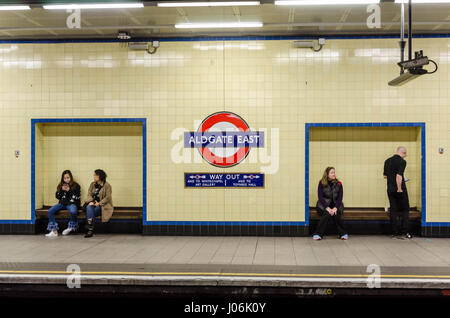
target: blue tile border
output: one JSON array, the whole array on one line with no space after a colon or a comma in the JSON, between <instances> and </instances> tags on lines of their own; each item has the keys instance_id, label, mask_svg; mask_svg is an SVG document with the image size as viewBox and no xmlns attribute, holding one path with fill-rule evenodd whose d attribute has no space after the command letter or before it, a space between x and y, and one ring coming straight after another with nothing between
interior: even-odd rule
<instances>
[{"instance_id":1,"label":"blue tile border","mask_svg":"<svg viewBox=\"0 0 450 318\"><path fill-rule=\"evenodd\" d=\"M421 182L421 192L422 214L422 218L421 222L422 226L436 226L438 223L426 222L426 144L425 146L426 138L426 124L423 122L394 122L390 123L386 122L374 122L372 123L305 123L305 220L309 226L309 132L310 128L315 127L420 127L421 129Z\"/></svg>"},{"instance_id":2,"label":"blue tile border","mask_svg":"<svg viewBox=\"0 0 450 318\"><path fill-rule=\"evenodd\" d=\"M34 220L0 220L0 224L34 224Z\"/></svg>"},{"instance_id":3,"label":"blue tile border","mask_svg":"<svg viewBox=\"0 0 450 318\"><path fill-rule=\"evenodd\" d=\"M142 128L143 156L143 168L142 166L143 172L143 225L145 225L147 221L147 120L144 118L142 122Z\"/></svg>"},{"instance_id":4,"label":"blue tile border","mask_svg":"<svg viewBox=\"0 0 450 318\"><path fill-rule=\"evenodd\" d=\"M143 224L147 224L145 223L147 216L147 149L147 118L40 118L38 119L31 119L31 220L0 220L0 224L35 224L35 150L35 134L36 124L41 123L115 123L122 123L126 122L133 123L142 123L143 155Z\"/></svg>"},{"instance_id":5,"label":"blue tile border","mask_svg":"<svg viewBox=\"0 0 450 318\"><path fill-rule=\"evenodd\" d=\"M216 226L224 225L235 226L305 226L304 222L277 221L148 221L146 225L188 225L195 226L199 225Z\"/></svg>"},{"instance_id":6,"label":"blue tile border","mask_svg":"<svg viewBox=\"0 0 450 318\"><path fill-rule=\"evenodd\" d=\"M31 123L31 220L32 224L35 224L35 135L35 122L32 118Z\"/></svg>"},{"instance_id":7,"label":"blue tile border","mask_svg":"<svg viewBox=\"0 0 450 318\"><path fill-rule=\"evenodd\" d=\"M426 222L426 168L426 138L425 133L426 129L425 124L421 128L421 152L422 156L421 165L422 177L421 184L422 206L423 211L422 214L422 226L432 226L435 224L431 222Z\"/></svg>"},{"instance_id":8,"label":"blue tile border","mask_svg":"<svg viewBox=\"0 0 450 318\"><path fill-rule=\"evenodd\" d=\"M309 212L309 144L310 134L309 130L310 124L306 123L305 126L305 190L305 221L305 225L309 225L309 217L310 219Z\"/></svg>"},{"instance_id":9,"label":"blue tile border","mask_svg":"<svg viewBox=\"0 0 450 318\"><path fill-rule=\"evenodd\" d=\"M367 35L343 34L341 35L316 35L312 36L308 35L288 36L234 36L212 37L189 37L155 38L140 37L125 41L117 39L104 39L100 38L94 39L58 39L16 40L0 40L0 44L25 44L29 43L40 44L71 43L105 43L138 42L147 42L157 40L161 42L175 42L216 41L261 41L284 40L308 40L322 38L329 40L360 39L398 39L398 34L372 35ZM440 33L436 34L417 34L413 35L413 38L450 38L450 33Z\"/></svg>"},{"instance_id":10,"label":"blue tile border","mask_svg":"<svg viewBox=\"0 0 450 318\"><path fill-rule=\"evenodd\" d=\"M427 223L423 223L422 226L427 227L450 227L450 222L425 222Z\"/></svg>"}]
</instances>

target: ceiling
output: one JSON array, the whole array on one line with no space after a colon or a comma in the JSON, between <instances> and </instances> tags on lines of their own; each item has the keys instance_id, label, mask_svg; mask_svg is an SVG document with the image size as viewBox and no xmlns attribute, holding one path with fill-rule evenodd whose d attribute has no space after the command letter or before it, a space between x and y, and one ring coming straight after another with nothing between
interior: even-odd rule
<instances>
[{"instance_id":1,"label":"ceiling","mask_svg":"<svg viewBox=\"0 0 450 318\"><path fill-rule=\"evenodd\" d=\"M366 5L302 6L275 6L272 1L261 1L262 5L247 7L221 7L169 8L156 7L155 2L146 2L144 8L126 9L81 10L81 29L67 29L66 20L70 14L63 10L44 10L40 4L27 11L0 11L0 39L5 40L36 39L116 39L119 30L128 31L133 38L201 37L206 36L278 36L361 35L400 34L400 5L387 2L380 4L381 12L381 28L369 29L365 23L369 15ZM413 33L450 33L450 4L413 4ZM263 28L233 29L177 29L173 26L177 23L222 22L258 22L264 22Z\"/></svg>"}]
</instances>

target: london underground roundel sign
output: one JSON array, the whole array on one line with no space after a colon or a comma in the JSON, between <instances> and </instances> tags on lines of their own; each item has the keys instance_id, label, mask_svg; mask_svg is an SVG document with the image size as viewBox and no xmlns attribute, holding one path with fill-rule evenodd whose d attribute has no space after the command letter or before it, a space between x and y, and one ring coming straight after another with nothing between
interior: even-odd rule
<instances>
[{"instance_id":1,"label":"london underground roundel sign","mask_svg":"<svg viewBox=\"0 0 450 318\"><path fill-rule=\"evenodd\" d=\"M224 111L212 114L205 118L200 125L197 132L185 133L185 147L197 147L201 155L206 161L212 165L225 168L236 165L245 159L249 152L251 147L262 147L264 139L262 132L251 132L247 123L239 116L233 113Z\"/></svg>"},{"instance_id":2,"label":"london underground roundel sign","mask_svg":"<svg viewBox=\"0 0 450 318\"><path fill-rule=\"evenodd\" d=\"M249 152L249 147L209 147L198 148L202 156L206 161L215 166L222 167L230 167L236 165L246 158ZM197 132L224 132L241 131L246 132L250 129L246 122L238 115L228 112L218 112L207 117L201 124Z\"/></svg>"}]
</instances>

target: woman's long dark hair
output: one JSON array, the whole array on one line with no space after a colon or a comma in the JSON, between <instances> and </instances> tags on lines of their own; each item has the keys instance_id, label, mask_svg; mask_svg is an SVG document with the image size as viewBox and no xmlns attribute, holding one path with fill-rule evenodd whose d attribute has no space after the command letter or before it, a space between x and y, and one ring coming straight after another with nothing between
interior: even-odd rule
<instances>
[{"instance_id":1,"label":"woman's long dark hair","mask_svg":"<svg viewBox=\"0 0 450 318\"><path fill-rule=\"evenodd\" d=\"M323 187L326 187L328 183L328 177L329 173L332 169L336 170L335 169L334 167L327 167L324 172L321 181L321 183ZM336 178L337 179L331 180L334 184L335 183L340 181Z\"/></svg>"},{"instance_id":2,"label":"woman's long dark hair","mask_svg":"<svg viewBox=\"0 0 450 318\"><path fill-rule=\"evenodd\" d=\"M64 181L64 175L68 174L70 176L70 180L69 185L70 189L73 190L77 184L74 180L72 174L70 170L64 170L62 173L60 181L57 187L57 191L61 191L62 186L65 182Z\"/></svg>"},{"instance_id":3,"label":"woman's long dark hair","mask_svg":"<svg viewBox=\"0 0 450 318\"><path fill-rule=\"evenodd\" d=\"M104 182L102 183L106 182L106 177L107 177L106 173L102 170L100 169L98 169L94 171L95 175L99 176L100 181Z\"/></svg>"}]
</instances>

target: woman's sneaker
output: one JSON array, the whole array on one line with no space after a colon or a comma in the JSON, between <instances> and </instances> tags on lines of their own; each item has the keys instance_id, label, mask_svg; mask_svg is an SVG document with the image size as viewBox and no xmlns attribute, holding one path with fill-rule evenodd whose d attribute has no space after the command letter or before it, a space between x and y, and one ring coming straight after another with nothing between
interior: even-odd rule
<instances>
[{"instance_id":1,"label":"woman's sneaker","mask_svg":"<svg viewBox=\"0 0 450 318\"><path fill-rule=\"evenodd\" d=\"M62 235L66 236L64 235L69 235L73 230L74 229L68 228L66 229L62 232Z\"/></svg>"},{"instance_id":2,"label":"woman's sneaker","mask_svg":"<svg viewBox=\"0 0 450 318\"><path fill-rule=\"evenodd\" d=\"M44 236L49 237L57 237L58 235L57 231L56 234L54 231L50 231L49 233Z\"/></svg>"},{"instance_id":3,"label":"woman's sneaker","mask_svg":"<svg viewBox=\"0 0 450 318\"><path fill-rule=\"evenodd\" d=\"M339 238L342 240L348 240L348 234L344 234L346 235L343 235Z\"/></svg>"},{"instance_id":4,"label":"woman's sneaker","mask_svg":"<svg viewBox=\"0 0 450 318\"><path fill-rule=\"evenodd\" d=\"M317 241L317 240L321 240L323 238L319 235L315 235L314 234L313 239Z\"/></svg>"}]
</instances>

